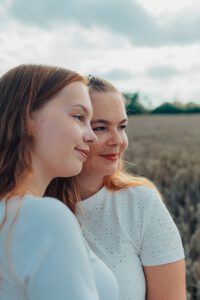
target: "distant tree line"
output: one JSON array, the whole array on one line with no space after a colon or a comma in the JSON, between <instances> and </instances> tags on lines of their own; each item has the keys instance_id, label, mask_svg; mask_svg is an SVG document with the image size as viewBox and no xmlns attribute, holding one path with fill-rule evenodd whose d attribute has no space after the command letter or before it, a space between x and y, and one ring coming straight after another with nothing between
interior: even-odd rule
<instances>
[{"instance_id":1,"label":"distant tree line","mask_svg":"<svg viewBox=\"0 0 200 300\"><path fill-rule=\"evenodd\" d=\"M123 96L125 97L126 101L126 106L127 114L129 115L150 114L191 114L200 113L200 105L190 102L186 104L183 104L177 101L172 103L168 102L166 102L162 104L154 109L147 109L140 101L140 95L137 91L137 93L124 93Z\"/></svg>"}]
</instances>

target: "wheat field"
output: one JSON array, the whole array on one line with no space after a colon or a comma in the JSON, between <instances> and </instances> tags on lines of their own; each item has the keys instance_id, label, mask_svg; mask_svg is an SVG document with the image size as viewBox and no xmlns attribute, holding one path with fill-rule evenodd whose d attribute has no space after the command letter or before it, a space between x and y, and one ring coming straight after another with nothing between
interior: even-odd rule
<instances>
[{"instance_id":1,"label":"wheat field","mask_svg":"<svg viewBox=\"0 0 200 300\"><path fill-rule=\"evenodd\" d=\"M148 116L133 116L129 117L129 125L127 129L127 133L129 138L129 147L126 153L125 159L127 160L127 168L135 174L142 175L147 177L156 183L163 196L164 200L176 223L180 231L185 251L187 270L187 300L193 300L200 299L200 128L200 115L176 115L154 116L150 115Z\"/></svg>"}]
</instances>

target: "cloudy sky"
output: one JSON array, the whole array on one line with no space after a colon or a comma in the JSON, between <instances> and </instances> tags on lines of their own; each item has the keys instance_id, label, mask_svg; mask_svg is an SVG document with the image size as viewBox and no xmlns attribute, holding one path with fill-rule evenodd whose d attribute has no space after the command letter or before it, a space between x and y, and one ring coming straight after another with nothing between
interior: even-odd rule
<instances>
[{"instance_id":1,"label":"cloudy sky","mask_svg":"<svg viewBox=\"0 0 200 300\"><path fill-rule=\"evenodd\" d=\"M0 75L16 65L24 63L37 63L58 65L76 70L86 75L91 74L101 76L113 82L121 91L130 92L140 92L143 100L146 105L156 106L165 101L179 100L183 102L195 102L200 104L200 0L56 0L0 0Z\"/></svg>"}]
</instances>

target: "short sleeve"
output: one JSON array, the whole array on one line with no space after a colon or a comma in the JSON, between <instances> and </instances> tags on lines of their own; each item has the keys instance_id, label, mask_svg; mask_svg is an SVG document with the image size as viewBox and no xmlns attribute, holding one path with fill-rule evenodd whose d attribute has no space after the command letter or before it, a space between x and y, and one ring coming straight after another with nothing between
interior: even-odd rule
<instances>
[{"instance_id":1,"label":"short sleeve","mask_svg":"<svg viewBox=\"0 0 200 300\"><path fill-rule=\"evenodd\" d=\"M155 189L150 189L150 197L146 200L149 201L147 210L144 221L142 240L141 244L140 257L143 266L149 266L160 265L164 264L177 261L184 258L184 252L180 235L178 230L174 222L161 198L157 190Z\"/></svg>"},{"instance_id":2,"label":"short sleeve","mask_svg":"<svg viewBox=\"0 0 200 300\"><path fill-rule=\"evenodd\" d=\"M27 230L27 234L31 232L31 238L24 234L23 239L25 245L23 248L27 262L26 269L26 288L28 299L33 300L65 300L69 299L78 300L99 300L96 288L94 276L91 267L87 250L84 243L78 223L73 214L63 204L56 200L51 198L45 198L38 206L34 204L31 211L26 208Z\"/></svg>"}]
</instances>

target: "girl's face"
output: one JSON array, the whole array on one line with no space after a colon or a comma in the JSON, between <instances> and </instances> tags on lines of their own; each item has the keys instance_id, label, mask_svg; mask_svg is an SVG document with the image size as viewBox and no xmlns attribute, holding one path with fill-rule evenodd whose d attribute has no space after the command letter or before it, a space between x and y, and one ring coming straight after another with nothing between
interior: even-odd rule
<instances>
[{"instance_id":1,"label":"girl's face","mask_svg":"<svg viewBox=\"0 0 200 300\"><path fill-rule=\"evenodd\" d=\"M100 176L105 176L114 174L117 169L119 164L119 160L122 154L128 145L128 141L125 129L127 125L127 116L123 99L120 93L116 91L117 92L94 92L91 94L91 98L93 109L93 118L91 123L93 131L97 135L98 139L90 146L90 152L86 162L84 163L83 170L84 174L93 174L91 173L102 175Z\"/></svg>"},{"instance_id":2,"label":"girl's face","mask_svg":"<svg viewBox=\"0 0 200 300\"><path fill-rule=\"evenodd\" d=\"M56 177L65 177L77 175L81 171L83 163L85 162L89 152L89 144L96 140L96 137L91 128L90 123L93 111L87 87L83 82L73 82L65 87L55 96L41 109L33 113L30 123L30 129L32 132L34 140L31 152L32 164L33 171L38 170L47 178L52 179Z\"/></svg>"}]
</instances>

